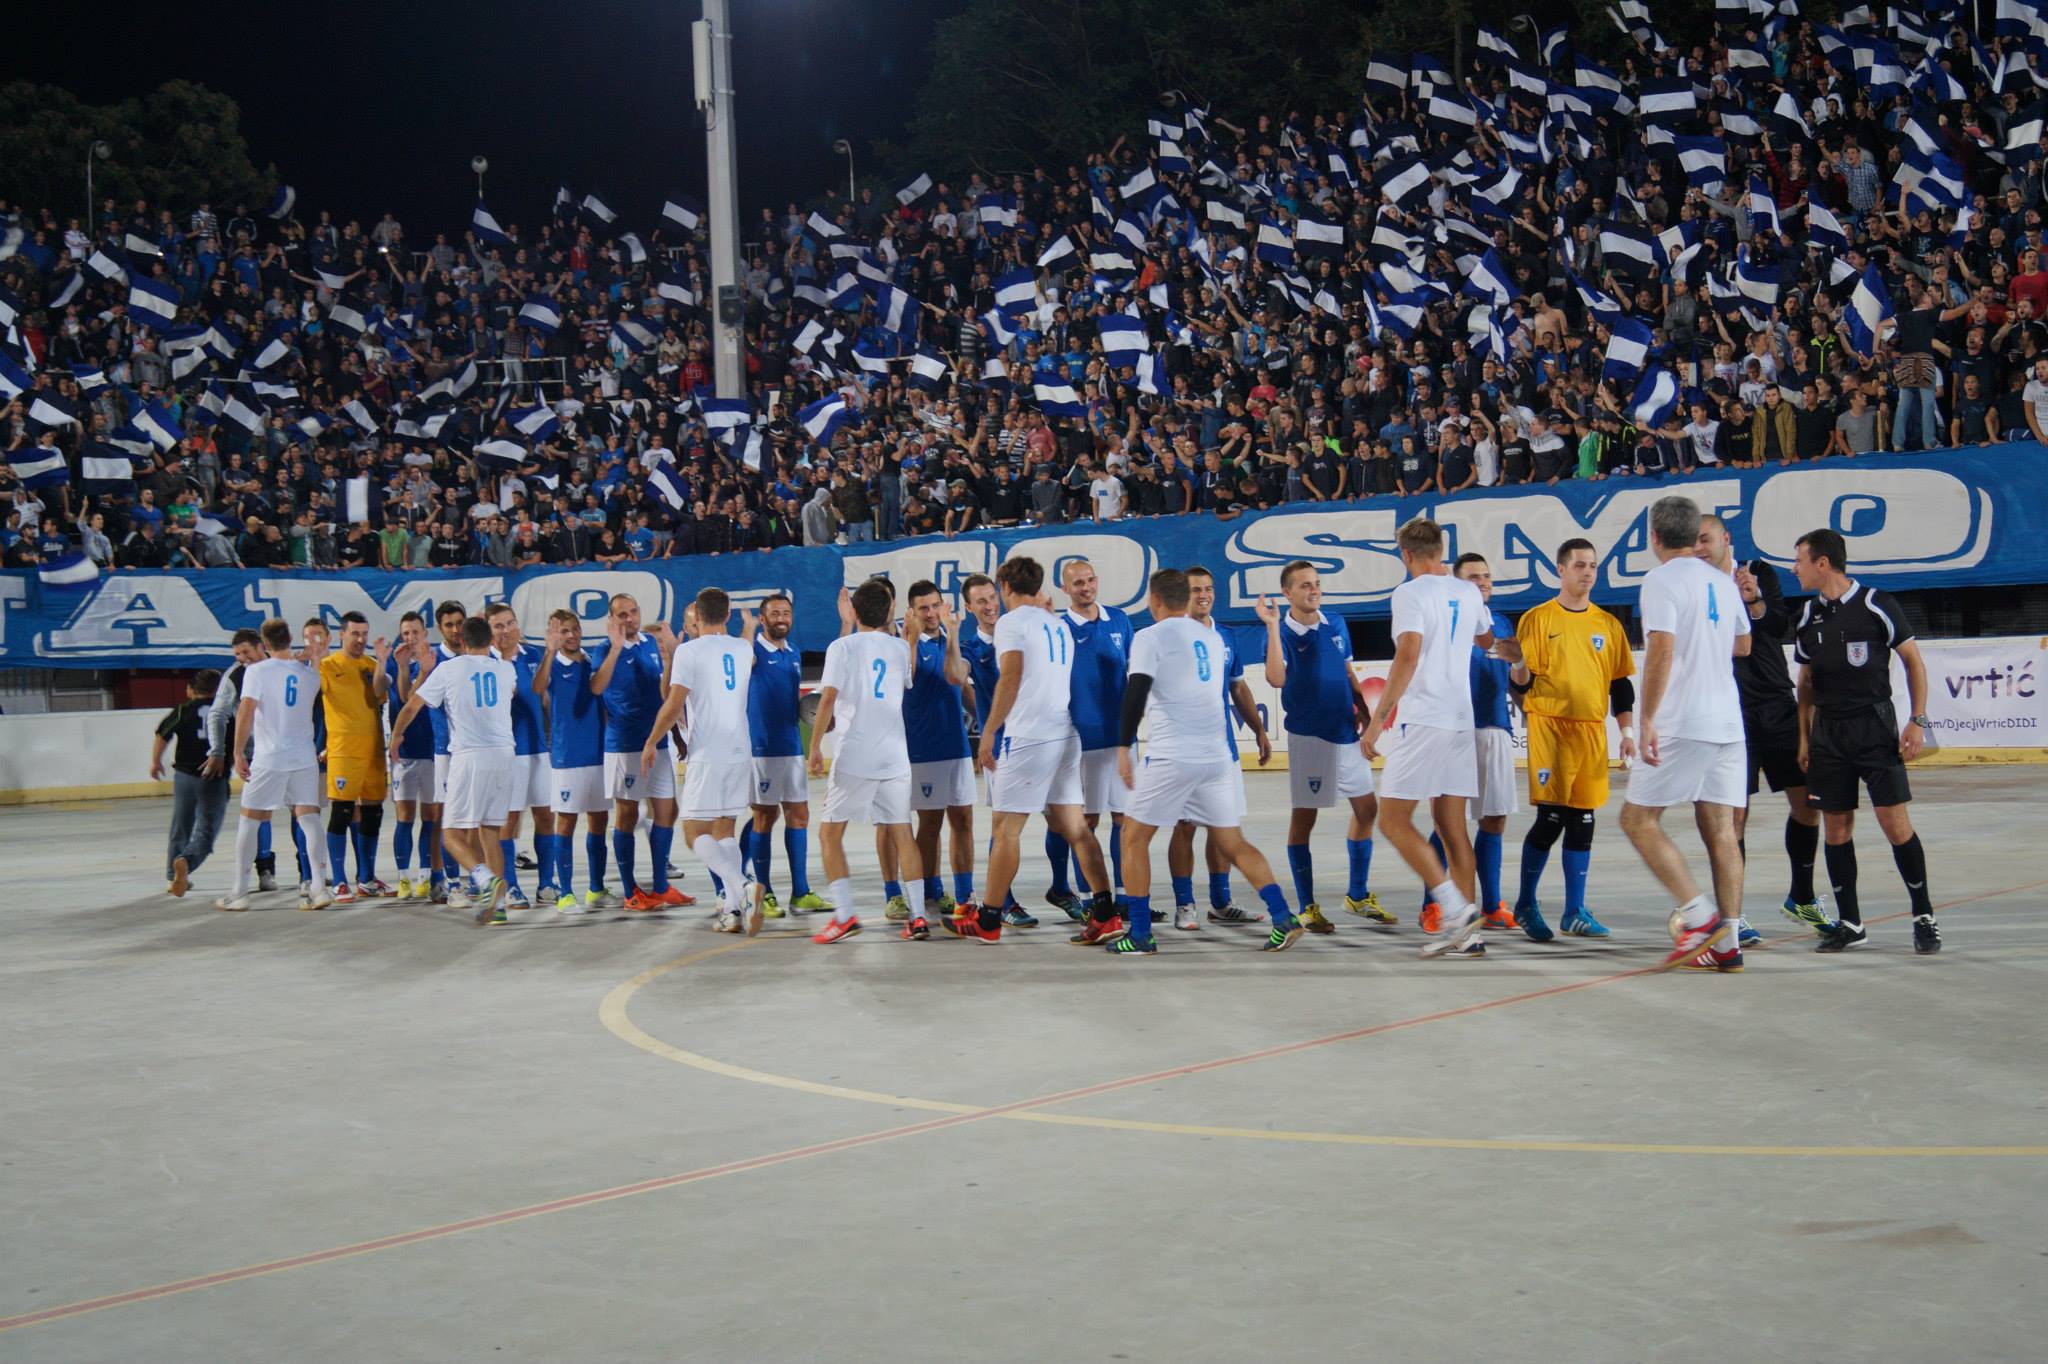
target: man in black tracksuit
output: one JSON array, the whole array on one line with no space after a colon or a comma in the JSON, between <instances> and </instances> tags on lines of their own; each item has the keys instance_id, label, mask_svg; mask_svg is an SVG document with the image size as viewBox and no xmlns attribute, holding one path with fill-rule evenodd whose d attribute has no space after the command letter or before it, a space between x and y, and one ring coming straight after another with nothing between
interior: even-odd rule
<instances>
[{"instance_id":1,"label":"man in black tracksuit","mask_svg":"<svg viewBox=\"0 0 2048 1364\"><path fill-rule=\"evenodd\" d=\"M1794 566L1803 587L1817 594L1803 608L1795 634L1802 761L1811 801L1823 815L1827 869L1837 902L1838 919L1815 950L1834 953L1861 946L1866 940L1857 897L1857 868L1852 839L1859 784L1866 787L1911 900L1915 951L1926 955L1940 950L1923 849L1907 815L1910 791L1905 764L1920 754L1926 738L1927 670L1897 601L1848 577L1845 540L1838 532L1824 528L1807 533L1796 542ZM1906 669L1912 713L1902 731L1891 702L1890 661L1895 652Z\"/></svg>"}]
</instances>

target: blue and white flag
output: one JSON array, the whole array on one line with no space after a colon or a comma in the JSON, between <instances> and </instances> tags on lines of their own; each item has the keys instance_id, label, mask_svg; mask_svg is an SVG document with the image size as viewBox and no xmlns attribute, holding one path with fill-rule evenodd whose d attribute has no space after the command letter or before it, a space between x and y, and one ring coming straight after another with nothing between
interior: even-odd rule
<instances>
[{"instance_id":1,"label":"blue and white flag","mask_svg":"<svg viewBox=\"0 0 2048 1364\"><path fill-rule=\"evenodd\" d=\"M430 384L420 392L419 397L422 402L433 402L439 399L458 399L474 386L479 377L478 367L474 359L470 359L459 369Z\"/></svg>"},{"instance_id":2,"label":"blue and white flag","mask_svg":"<svg viewBox=\"0 0 2048 1364\"><path fill-rule=\"evenodd\" d=\"M266 215L273 220L281 221L289 218L295 205L296 197L295 189L287 184L279 186L273 195L266 210Z\"/></svg>"},{"instance_id":3,"label":"blue and white flag","mask_svg":"<svg viewBox=\"0 0 2048 1364\"><path fill-rule=\"evenodd\" d=\"M286 329L280 328L275 330L253 360L251 367L259 371L272 368L289 358L292 349Z\"/></svg>"},{"instance_id":4,"label":"blue and white flag","mask_svg":"<svg viewBox=\"0 0 2048 1364\"><path fill-rule=\"evenodd\" d=\"M1033 395L1039 409L1047 416L1058 417L1084 418L1087 414L1087 407L1070 384L1063 382L1049 383L1034 380Z\"/></svg>"},{"instance_id":5,"label":"blue and white flag","mask_svg":"<svg viewBox=\"0 0 2048 1364\"><path fill-rule=\"evenodd\" d=\"M929 173L921 173L907 185L895 192L895 196L900 205L908 207L916 203L932 191L934 183Z\"/></svg>"},{"instance_id":6,"label":"blue and white flag","mask_svg":"<svg viewBox=\"0 0 2048 1364\"><path fill-rule=\"evenodd\" d=\"M514 239L503 230L497 219L489 211L480 197L473 208L471 229L480 242L492 245L511 245Z\"/></svg>"},{"instance_id":7,"label":"blue and white flag","mask_svg":"<svg viewBox=\"0 0 2048 1364\"><path fill-rule=\"evenodd\" d=\"M525 408L508 408L504 415L506 421L511 428L528 441L543 441L559 432L560 418L551 407L542 405Z\"/></svg>"},{"instance_id":8,"label":"blue and white flag","mask_svg":"<svg viewBox=\"0 0 2048 1364\"><path fill-rule=\"evenodd\" d=\"M1079 261L1079 252L1069 233L1063 232L1038 255L1036 263L1038 269L1058 272L1072 268Z\"/></svg>"},{"instance_id":9,"label":"blue and white flag","mask_svg":"<svg viewBox=\"0 0 2048 1364\"><path fill-rule=\"evenodd\" d=\"M948 372L948 365L943 355L929 346L920 346L911 362L909 383L914 387L926 392L933 392L942 388Z\"/></svg>"},{"instance_id":10,"label":"blue and white flag","mask_svg":"<svg viewBox=\"0 0 2048 1364\"><path fill-rule=\"evenodd\" d=\"M1495 250L1488 250L1477 262L1461 287L1461 293L1478 298L1497 307L1509 305L1515 294L1512 278Z\"/></svg>"},{"instance_id":11,"label":"blue and white flag","mask_svg":"<svg viewBox=\"0 0 2048 1364\"><path fill-rule=\"evenodd\" d=\"M1676 410L1681 392L1676 376L1669 370L1660 366L1646 371L1637 385L1629 403L1629 413L1638 427L1648 430L1660 429Z\"/></svg>"},{"instance_id":12,"label":"blue and white flag","mask_svg":"<svg viewBox=\"0 0 2048 1364\"><path fill-rule=\"evenodd\" d=\"M1162 352L1138 355L1136 367L1137 381L1140 392L1156 396L1169 396L1173 391L1167 369L1166 357Z\"/></svg>"},{"instance_id":13,"label":"blue and white flag","mask_svg":"<svg viewBox=\"0 0 2048 1364\"><path fill-rule=\"evenodd\" d=\"M0 401L10 401L31 387L34 379L29 371L20 365L4 351L0 351Z\"/></svg>"},{"instance_id":14,"label":"blue and white flag","mask_svg":"<svg viewBox=\"0 0 2048 1364\"><path fill-rule=\"evenodd\" d=\"M615 320L612 327L612 336L626 349L637 355L653 347L660 340L655 332L634 318L622 317Z\"/></svg>"},{"instance_id":15,"label":"blue and white flag","mask_svg":"<svg viewBox=\"0 0 2048 1364\"><path fill-rule=\"evenodd\" d=\"M104 248L96 248L91 256L86 260L84 268L110 282L117 280L125 282L130 275L124 263Z\"/></svg>"},{"instance_id":16,"label":"blue and white flag","mask_svg":"<svg viewBox=\"0 0 2048 1364\"><path fill-rule=\"evenodd\" d=\"M1689 78L1681 76L1666 78L1649 78L1641 83L1637 100L1638 108L1645 120L1669 124L1689 117L1696 113L1698 105L1695 87Z\"/></svg>"},{"instance_id":17,"label":"blue and white flag","mask_svg":"<svg viewBox=\"0 0 2048 1364\"><path fill-rule=\"evenodd\" d=\"M81 481L90 496L124 492L132 489L135 473L134 461L127 451L111 443L91 442L82 447L80 462Z\"/></svg>"},{"instance_id":18,"label":"blue and white flag","mask_svg":"<svg viewBox=\"0 0 2048 1364\"><path fill-rule=\"evenodd\" d=\"M597 192L585 193L579 205L582 211L603 225L609 226L616 221L617 214L603 199Z\"/></svg>"},{"instance_id":19,"label":"blue and white flag","mask_svg":"<svg viewBox=\"0 0 2048 1364\"><path fill-rule=\"evenodd\" d=\"M1294 262L1293 237L1287 228L1270 217L1262 215L1258 221L1255 254L1260 261L1284 267L1291 268Z\"/></svg>"},{"instance_id":20,"label":"blue and white flag","mask_svg":"<svg viewBox=\"0 0 2048 1364\"><path fill-rule=\"evenodd\" d=\"M1833 251L1847 251L1849 244L1848 235L1843 225L1832 211L1819 203L1809 200L1807 207L1807 242L1810 248Z\"/></svg>"},{"instance_id":21,"label":"blue and white flag","mask_svg":"<svg viewBox=\"0 0 2048 1364\"><path fill-rule=\"evenodd\" d=\"M630 232L620 234L619 242L626 250L629 262L635 266L645 264L648 259L648 250L637 234Z\"/></svg>"},{"instance_id":22,"label":"blue and white flag","mask_svg":"<svg viewBox=\"0 0 2048 1364\"><path fill-rule=\"evenodd\" d=\"M266 419L266 410L260 402L245 398L240 390L230 389L224 392L221 416L241 427L244 431L252 434L261 429Z\"/></svg>"},{"instance_id":23,"label":"blue and white flag","mask_svg":"<svg viewBox=\"0 0 2048 1364\"><path fill-rule=\"evenodd\" d=\"M180 291L172 284L138 276L131 279L128 306L131 314L138 323L162 331L174 324L180 305Z\"/></svg>"},{"instance_id":24,"label":"blue and white flag","mask_svg":"<svg viewBox=\"0 0 2048 1364\"><path fill-rule=\"evenodd\" d=\"M1647 233L1626 225L1611 221L1600 224L1598 241L1606 268L1624 276L1640 281L1653 275L1657 272L1656 247Z\"/></svg>"},{"instance_id":25,"label":"blue and white flag","mask_svg":"<svg viewBox=\"0 0 2048 1364\"><path fill-rule=\"evenodd\" d=\"M688 489L682 477L674 467L665 462L659 463L648 473L644 482L644 491L678 513L689 507Z\"/></svg>"},{"instance_id":26,"label":"blue and white flag","mask_svg":"<svg viewBox=\"0 0 2048 1364\"><path fill-rule=\"evenodd\" d=\"M1021 317L1035 310L1037 305L1035 275L1031 268L1021 266L998 276L995 282L995 297L998 308L1011 318Z\"/></svg>"},{"instance_id":27,"label":"blue and white flag","mask_svg":"<svg viewBox=\"0 0 2048 1364\"><path fill-rule=\"evenodd\" d=\"M690 287L687 277L676 273L664 271L657 281L655 291L657 296L670 303L687 308L694 308L697 304L696 292Z\"/></svg>"},{"instance_id":28,"label":"blue and white flag","mask_svg":"<svg viewBox=\"0 0 2048 1364\"><path fill-rule=\"evenodd\" d=\"M76 410L53 390L36 390L30 394L24 406L29 425L38 430L50 430L81 425Z\"/></svg>"},{"instance_id":29,"label":"blue and white flag","mask_svg":"<svg viewBox=\"0 0 2048 1364\"><path fill-rule=\"evenodd\" d=\"M1384 57L1374 53L1369 58L1364 78L1368 93L1376 92L1386 96L1398 97L1406 93L1409 82L1408 57L1404 54L1391 54Z\"/></svg>"},{"instance_id":30,"label":"blue and white flag","mask_svg":"<svg viewBox=\"0 0 2048 1364\"><path fill-rule=\"evenodd\" d=\"M66 551L39 565L39 579L43 585L53 587L71 587L98 581L99 567L81 551Z\"/></svg>"},{"instance_id":31,"label":"blue and white flag","mask_svg":"<svg viewBox=\"0 0 2048 1364\"><path fill-rule=\"evenodd\" d=\"M1145 353L1150 347L1145 324L1137 318L1122 314L1108 314L1099 319L1099 333L1104 351L1111 364L1119 366L1133 362L1132 357Z\"/></svg>"},{"instance_id":32,"label":"blue and white flag","mask_svg":"<svg viewBox=\"0 0 2048 1364\"><path fill-rule=\"evenodd\" d=\"M1632 318L1622 317L1611 323L1608 345L1603 359L1602 380L1631 385L1645 368L1654 337L1652 330L1647 324Z\"/></svg>"},{"instance_id":33,"label":"blue and white flag","mask_svg":"<svg viewBox=\"0 0 2048 1364\"><path fill-rule=\"evenodd\" d=\"M1387 201L1404 208L1411 208L1419 200L1427 198L1433 180L1428 163L1417 155L1392 160L1374 172L1379 190Z\"/></svg>"},{"instance_id":34,"label":"blue and white flag","mask_svg":"<svg viewBox=\"0 0 2048 1364\"><path fill-rule=\"evenodd\" d=\"M57 312L68 306L77 296L84 286L83 272L78 269L64 269L52 277L47 289L47 306L50 311Z\"/></svg>"},{"instance_id":35,"label":"blue and white flag","mask_svg":"<svg viewBox=\"0 0 2048 1364\"><path fill-rule=\"evenodd\" d=\"M67 486L70 481L69 469L62 451L53 447L25 446L8 453L6 457L10 473L23 487L35 490Z\"/></svg>"},{"instance_id":36,"label":"blue and white flag","mask_svg":"<svg viewBox=\"0 0 2048 1364\"><path fill-rule=\"evenodd\" d=\"M160 450L167 451L185 437L185 432L168 404L160 401L146 404L135 412L130 423L142 433Z\"/></svg>"},{"instance_id":37,"label":"blue and white flag","mask_svg":"<svg viewBox=\"0 0 2048 1364\"><path fill-rule=\"evenodd\" d=\"M674 193L665 199L661 213L663 223L686 232L693 232L702 224L705 207L700 201L686 194Z\"/></svg>"},{"instance_id":38,"label":"blue and white flag","mask_svg":"<svg viewBox=\"0 0 2048 1364\"><path fill-rule=\"evenodd\" d=\"M917 300L906 291L885 284L873 287L871 292L874 299L878 325L902 337L914 339L917 334L919 319L919 306Z\"/></svg>"},{"instance_id":39,"label":"blue and white flag","mask_svg":"<svg viewBox=\"0 0 2048 1364\"><path fill-rule=\"evenodd\" d=\"M498 438L477 443L472 452L477 458L489 461L496 465L516 468L528 461L529 455L527 448L516 441L503 438Z\"/></svg>"},{"instance_id":40,"label":"blue and white flag","mask_svg":"<svg viewBox=\"0 0 2048 1364\"><path fill-rule=\"evenodd\" d=\"M700 405L702 416L707 429L715 434L722 435L749 423L751 419L751 404L748 398L723 399L709 398L702 401Z\"/></svg>"},{"instance_id":41,"label":"blue and white flag","mask_svg":"<svg viewBox=\"0 0 2048 1364\"><path fill-rule=\"evenodd\" d=\"M561 305L543 293L528 293L518 312L519 325L540 332L546 332L551 336L561 328Z\"/></svg>"},{"instance_id":42,"label":"blue and white flag","mask_svg":"<svg viewBox=\"0 0 2048 1364\"><path fill-rule=\"evenodd\" d=\"M1851 295L1845 312L1852 348L1866 359L1874 354L1896 314L1889 292L1875 266L1866 266Z\"/></svg>"},{"instance_id":43,"label":"blue and white flag","mask_svg":"<svg viewBox=\"0 0 2048 1364\"><path fill-rule=\"evenodd\" d=\"M833 438L850 416L850 410L844 399L835 395L829 395L804 406L798 413L799 423L813 442L821 447L829 449Z\"/></svg>"},{"instance_id":44,"label":"blue and white flag","mask_svg":"<svg viewBox=\"0 0 2048 1364\"><path fill-rule=\"evenodd\" d=\"M1727 171L1726 146L1719 136L1679 136L1674 139L1674 148L1690 186L1712 190L1725 183Z\"/></svg>"},{"instance_id":45,"label":"blue and white flag","mask_svg":"<svg viewBox=\"0 0 2048 1364\"><path fill-rule=\"evenodd\" d=\"M107 384L107 379L98 365L73 363L68 369L82 392L90 393Z\"/></svg>"},{"instance_id":46,"label":"blue and white flag","mask_svg":"<svg viewBox=\"0 0 2048 1364\"><path fill-rule=\"evenodd\" d=\"M999 235L1016 227L1017 215L1014 192L983 194L976 204L976 215L984 233L988 235Z\"/></svg>"},{"instance_id":47,"label":"blue and white flag","mask_svg":"<svg viewBox=\"0 0 2048 1364\"><path fill-rule=\"evenodd\" d=\"M871 386L881 381L888 372L890 357L878 346L864 340L855 342L851 352L854 363L863 373L869 376Z\"/></svg>"},{"instance_id":48,"label":"blue and white flag","mask_svg":"<svg viewBox=\"0 0 2048 1364\"><path fill-rule=\"evenodd\" d=\"M345 295L339 297L328 307L327 322L354 336L362 336L369 325L362 301Z\"/></svg>"},{"instance_id":49,"label":"blue and white flag","mask_svg":"<svg viewBox=\"0 0 2048 1364\"><path fill-rule=\"evenodd\" d=\"M1303 255L1335 258L1342 255L1344 240L1344 228L1341 221L1322 218L1312 212L1305 212L1295 223L1294 242L1296 249Z\"/></svg>"}]
</instances>

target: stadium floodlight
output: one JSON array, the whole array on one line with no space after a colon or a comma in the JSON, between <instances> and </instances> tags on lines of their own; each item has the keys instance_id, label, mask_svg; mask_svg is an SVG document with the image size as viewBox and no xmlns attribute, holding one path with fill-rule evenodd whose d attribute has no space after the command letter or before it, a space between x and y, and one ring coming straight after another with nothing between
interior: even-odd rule
<instances>
[{"instance_id":1,"label":"stadium floodlight","mask_svg":"<svg viewBox=\"0 0 2048 1364\"><path fill-rule=\"evenodd\" d=\"M84 225L89 240L96 240L97 236L93 217L94 209L93 172L94 160L105 160L111 157L111 146L107 141L95 139L89 146L85 169L88 202Z\"/></svg>"},{"instance_id":2,"label":"stadium floodlight","mask_svg":"<svg viewBox=\"0 0 2048 1364\"><path fill-rule=\"evenodd\" d=\"M487 158L481 155L474 155L471 160L470 165L478 180L478 198L482 200L484 189L484 175L489 166Z\"/></svg>"},{"instance_id":3,"label":"stadium floodlight","mask_svg":"<svg viewBox=\"0 0 2048 1364\"><path fill-rule=\"evenodd\" d=\"M856 183L853 148L847 139L842 138L834 141L831 150L846 154L848 165L848 201L852 202L856 196Z\"/></svg>"}]
</instances>

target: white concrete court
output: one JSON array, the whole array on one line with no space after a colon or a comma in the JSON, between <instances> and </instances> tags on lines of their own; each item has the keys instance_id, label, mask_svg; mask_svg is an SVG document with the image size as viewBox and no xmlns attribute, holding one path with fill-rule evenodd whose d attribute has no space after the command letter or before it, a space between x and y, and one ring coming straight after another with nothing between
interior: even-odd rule
<instances>
[{"instance_id":1,"label":"white concrete court","mask_svg":"<svg viewBox=\"0 0 2048 1364\"><path fill-rule=\"evenodd\" d=\"M12 894L0 916L0 1360L1512 1360L2037 1358L2047 1321L2048 1102L2040 1004L2048 978L2042 768L1917 771L1914 778L1948 950L1922 960L1893 918L1861 955L1818 959L1774 908L1783 891L1778 808L1760 803L1749 909L1774 942L1738 977L1642 973L1663 952L1665 906L1606 811L1595 852L1592 900L1617 937L1540 946L1495 937L1484 961L1419 961L1411 879L1382 844L1373 881L1404 925L1379 933L1336 911L1340 934L1262 957L1254 929L1162 930L1158 958L1119 961L1068 946L1059 916L1000 945L904 942L884 931L869 839L855 838L871 930L836 949L813 948L787 921L754 942L709 933L701 914L569 921L538 910L499 930L418 905L221 914L208 907L228 871L215 861L182 903L158 895L166 801L0 809ZM1866 919L1898 914L1906 902L1869 817L1861 844ZM1251 775L1252 832L1283 874L1284 777ZM1342 826L1331 812L1316 840L1324 905L1339 904ZM1021 888L1043 888L1034 824Z\"/></svg>"}]
</instances>

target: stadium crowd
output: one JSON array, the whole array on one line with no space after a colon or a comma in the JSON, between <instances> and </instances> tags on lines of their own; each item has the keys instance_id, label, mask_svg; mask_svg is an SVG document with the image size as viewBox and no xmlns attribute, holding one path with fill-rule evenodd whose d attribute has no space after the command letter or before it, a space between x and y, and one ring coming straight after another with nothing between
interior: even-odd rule
<instances>
[{"instance_id":1,"label":"stadium crowd","mask_svg":"<svg viewBox=\"0 0 2048 1364\"><path fill-rule=\"evenodd\" d=\"M1635 0L1611 11L1620 32L1478 31L1474 71L1462 87L1426 54L1375 59L1364 91L1324 110L1240 115L1170 92L1133 137L1073 165L861 191L763 211L745 230L746 400L713 397L705 215L680 194L634 223L598 194L563 191L535 224L501 221L480 200L468 230L421 241L388 214L372 225L299 210L288 187L267 207L103 202L92 222L0 203L0 384L7 566L381 568L600 563L1136 515L1206 514L1570 479L1679 478L1701 471L2026 438L2048 433L2048 269L2043 266L2043 120L2034 52L2048 61L2048 19L2011 0L1991 33L1906 9L1848 11L1836 28L1762 0L1721 0L1713 41L1674 49Z\"/></svg>"}]
</instances>

